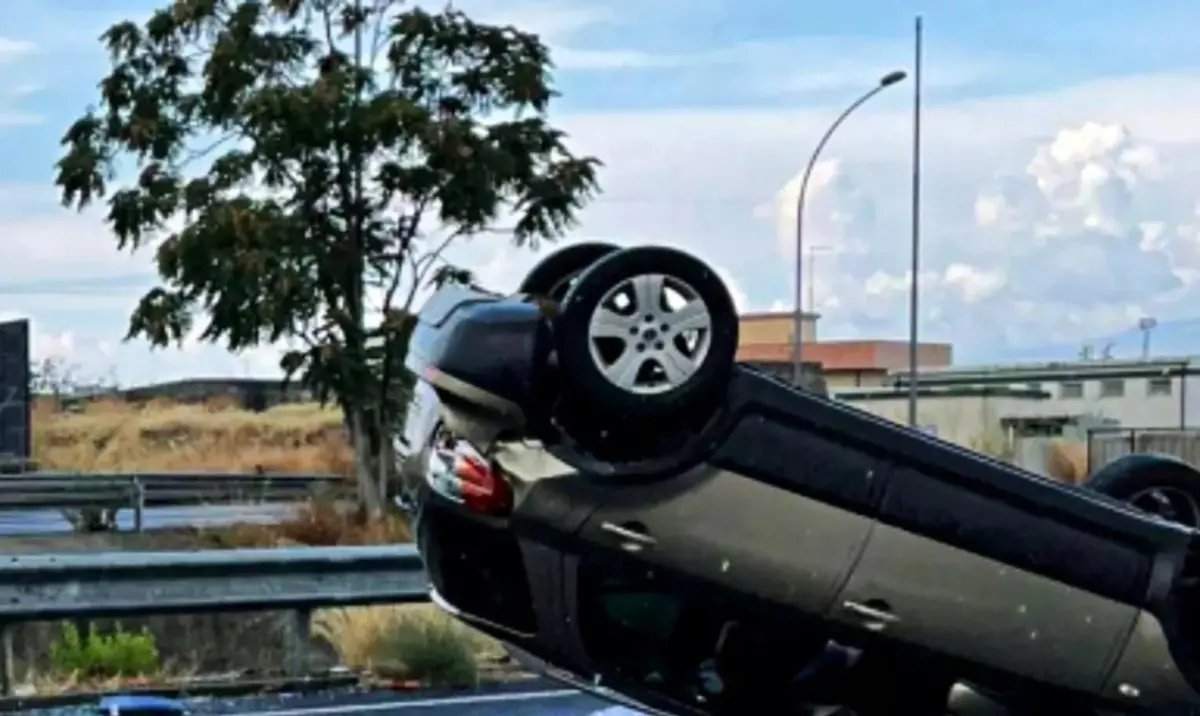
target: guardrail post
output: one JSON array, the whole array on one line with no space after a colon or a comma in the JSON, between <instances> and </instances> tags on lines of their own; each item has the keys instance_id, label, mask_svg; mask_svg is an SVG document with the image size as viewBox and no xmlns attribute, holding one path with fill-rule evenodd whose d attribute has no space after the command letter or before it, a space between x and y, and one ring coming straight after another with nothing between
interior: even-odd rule
<instances>
[{"instance_id":1,"label":"guardrail post","mask_svg":"<svg viewBox=\"0 0 1200 716\"><path fill-rule=\"evenodd\" d=\"M4 697L12 696L16 686L13 641L14 624L7 622L0 622L0 692Z\"/></svg>"},{"instance_id":2,"label":"guardrail post","mask_svg":"<svg viewBox=\"0 0 1200 716\"><path fill-rule=\"evenodd\" d=\"M132 481L132 504L134 516L134 531L140 533L144 531L145 488L139 477L135 477Z\"/></svg>"},{"instance_id":3,"label":"guardrail post","mask_svg":"<svg viewBox=\"0 0 1200 716\"><path fill-rule=\"evenodd\" d=\"M309 656L311 652L311 624L312 610L308 608L302 608L289 611L289 623L286 629L287 635L286 639L287 649L285 668L289 676L298 677L307 676L309 668Z\"/></svg>"}]
</instances>

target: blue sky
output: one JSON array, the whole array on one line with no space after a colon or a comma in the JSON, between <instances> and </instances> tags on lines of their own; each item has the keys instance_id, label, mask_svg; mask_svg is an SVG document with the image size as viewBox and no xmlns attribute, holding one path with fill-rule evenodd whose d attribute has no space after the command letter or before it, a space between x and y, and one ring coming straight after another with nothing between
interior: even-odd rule
<instances>
[{"instance_id":1,"label":"blue sky","mask_svg":"<svg viewBox=\"0 0 1200 716\"><path fill-rule=\"evenodd\" d=\"M1178 0L1009 3L957 0L923 2L733 0L556 0L552 2L465 0L457 5L485 19L509 22L540 32L555 51L562 98L554 112L579 149L604 159L604 195L585 213L573 239L669 243L691 249L715 265L748 310L789 306L794 248L789 237L797 174L830 119L888 70L911 69L913 18L920 11L926 23L923 334L955 343L960 361L985 360L1120 332L1147 314L1166 322L1194 317L1200 290L1200 122L1200 65L1193 39L1200 6ZM96 375L115 365L125 383L196 374L270 374L277 354L268 348L239 358L203 346L152 354L141 345L120 343L129 309L151 278L149 258L119 255L95 214L76 215L59 207L50 181L63 129L92 101L107 62L96 37L112 21L145 16L157 1L7 0L0 37L0 222L0 315L33 317L41 355L64 355ZM910 81L886 91L848 121L828 148L810 191L805 231L821 252L814 261L822 337L893 337L904 334L908 236ZM453 254L501 288L513 286L536 257L481 240Z\"/></svg>"}]
</instances>

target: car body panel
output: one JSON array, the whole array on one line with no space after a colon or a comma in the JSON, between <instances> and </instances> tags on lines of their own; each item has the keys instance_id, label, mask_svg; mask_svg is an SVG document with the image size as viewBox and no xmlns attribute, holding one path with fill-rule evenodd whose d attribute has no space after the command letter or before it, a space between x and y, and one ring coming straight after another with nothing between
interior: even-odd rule
<instances>
[{"instance_id":1,"label":"car body panel","mask_svg":"<svg viewBox=\"0 0 1200 716\"><path fill-rule=\"evenodd\" d=\"M876 526L858 565L829 615L835 621L863 625L904 641L934 648L953 657L1008 672L1034 674L1052 684L1087 692L1097 692L1138 616L1138 609L881 523ZM877 618L856 606L865 604L889 615Z\"/></svg>"},{"instance_id":2,"label":"car body panel","mask_svg":"<svg viewBox=\"0 0 1200 716\"><path fill-rule=\"evenodd\" d=\"M580 532L581 541L599 550L620 550L642 560L720 586L753 593L761 599L812 614L824 613L863 549L872 521L858 514L724 470L702 466L683 475L647 485L632 484L604 493Z\"/></svg>"},{"instance_id":3,"label":"car body panel","mask_svg":"<svg viewBox=\"0 0 1200 716\"><path fill-rule=\"evenodd\" d=\"M1161 622L1149 611L1142 611L1137 618L1126 646L1104 687L1104 694L1114 701L1125 701L1137 706L1164 710L1190 706L1195 709L1196 695L1180 671L1168 648L1168 641Z\"/></svg>"}]
</instances>

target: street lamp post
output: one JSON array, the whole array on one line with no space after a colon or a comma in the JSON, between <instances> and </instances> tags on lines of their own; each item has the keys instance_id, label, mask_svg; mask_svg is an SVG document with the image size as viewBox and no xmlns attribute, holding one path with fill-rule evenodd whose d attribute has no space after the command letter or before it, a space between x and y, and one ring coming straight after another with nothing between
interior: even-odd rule
<instances>
[{"instance_id":1,"label":"street lamp post","mask_svg":"<svg viewBox=\"0 0 1200 716\"><path fill-rule=\"evenodd\" d=\"M898 70L884 75L877 84L851 104L835 119L818 142L810 158L802 176L797 203L796 235L795 290L795 309L793 334L793 383L800 386L803 374L802 358L803 316L803 218L807 189L812 172L823 149L835 132L848 116L884 89L902 81L908 76L906 72Z\"/></svg>"}]
</instances>

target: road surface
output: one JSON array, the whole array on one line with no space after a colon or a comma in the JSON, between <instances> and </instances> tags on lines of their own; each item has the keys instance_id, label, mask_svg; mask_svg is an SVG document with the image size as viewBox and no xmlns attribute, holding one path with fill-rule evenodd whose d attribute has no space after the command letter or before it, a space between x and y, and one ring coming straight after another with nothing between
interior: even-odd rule
<instances>
[{"instance_id":1,"label":"road surface","mask_svg":"<svg viewBox=\"0 0 1200 716\"><path fill-rule=\"evenodd\" d=\"M197 716L639 716L638 712L616 706L595 697L540 682L535 686L443 694L378 692L363 693L350 691L298 696L277 695L234 699L191 699L182 701L188 713ZM95 716L97 703L24 712L33 716Z\"/></svg>"}]
</instances>

